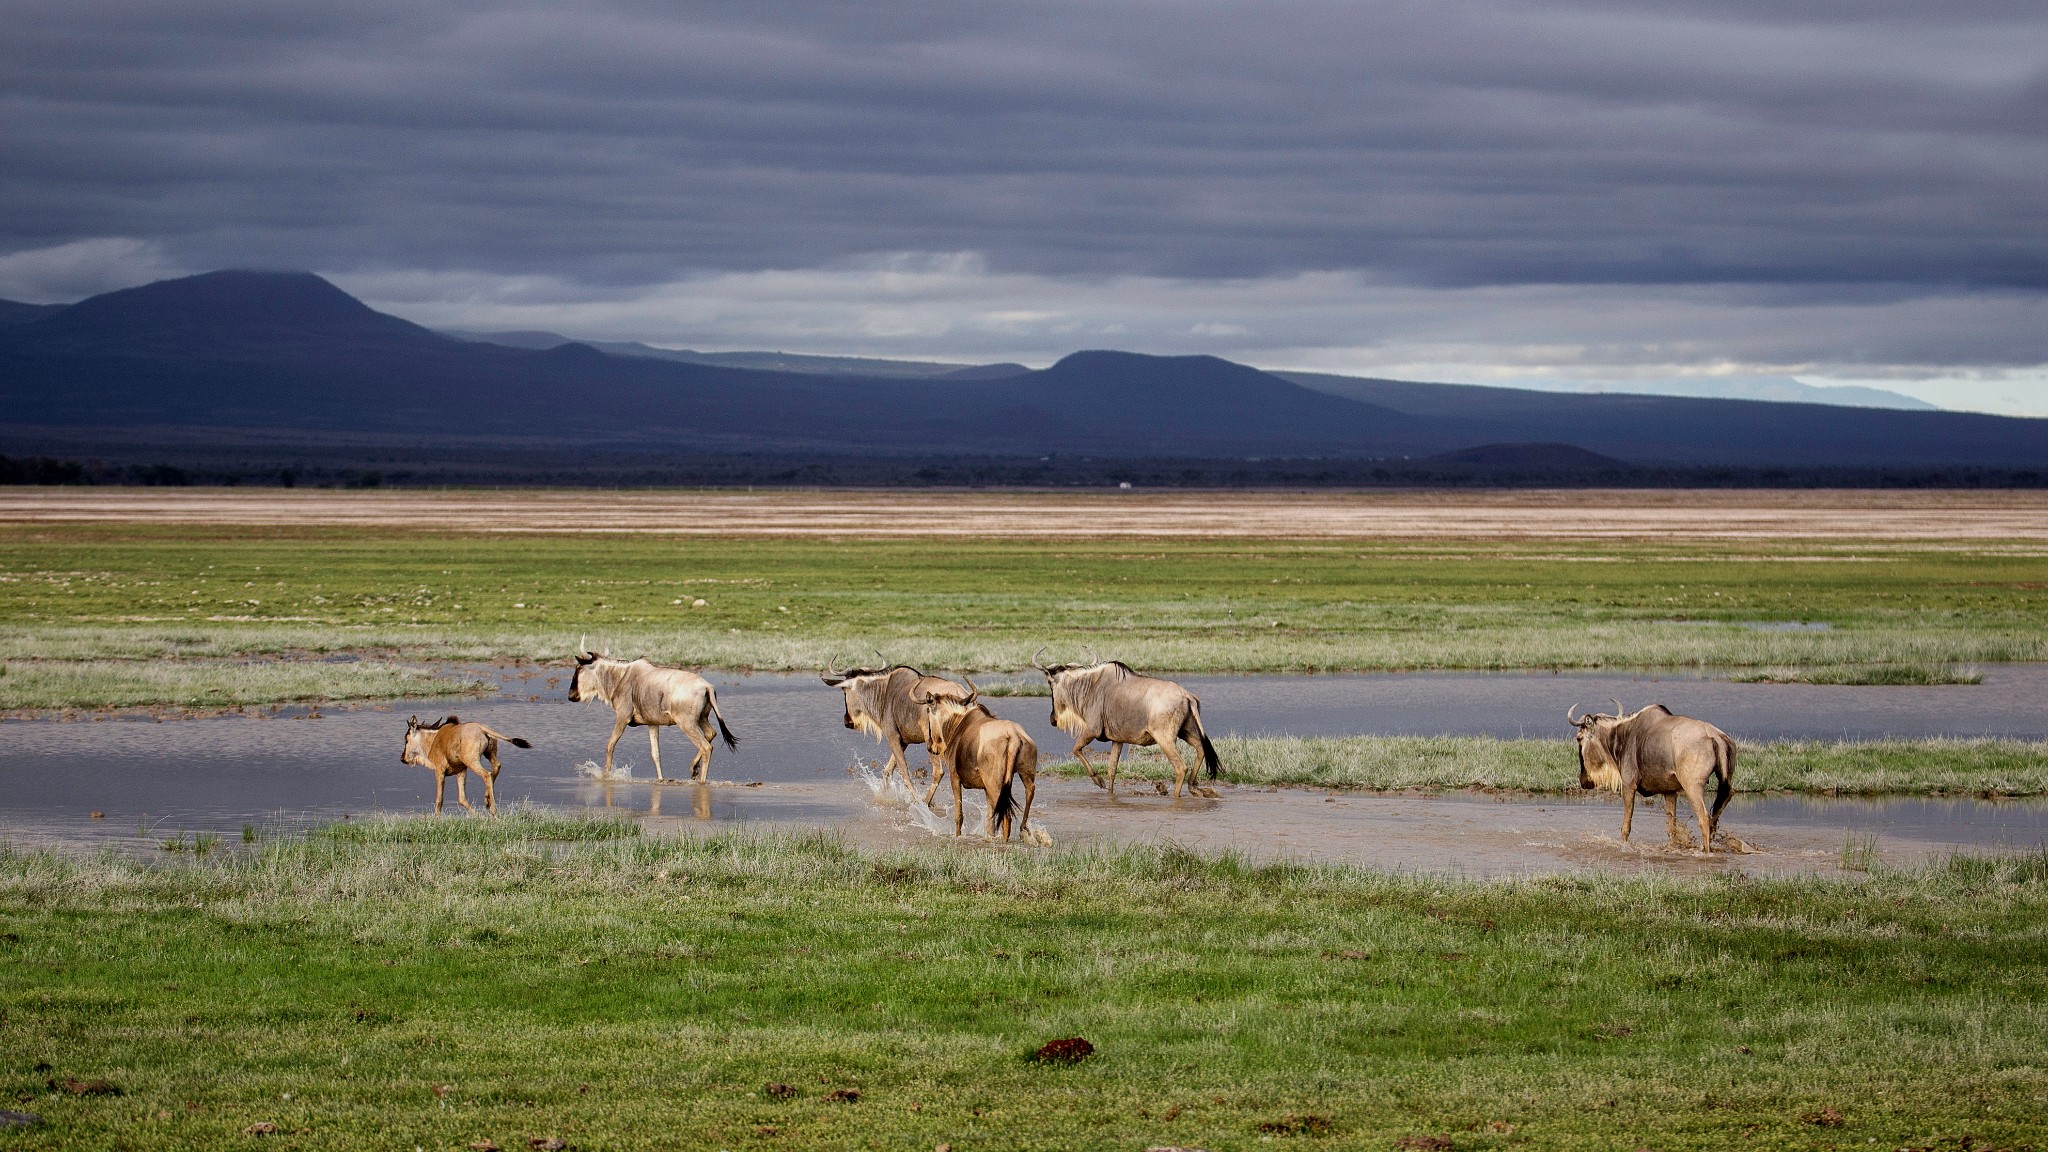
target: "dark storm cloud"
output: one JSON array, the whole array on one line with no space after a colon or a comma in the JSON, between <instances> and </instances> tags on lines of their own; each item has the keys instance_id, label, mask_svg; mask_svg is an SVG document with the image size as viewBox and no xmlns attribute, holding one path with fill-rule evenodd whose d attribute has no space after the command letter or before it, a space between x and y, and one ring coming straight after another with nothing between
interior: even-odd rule
<instances>
[{"instance_id":1,"label":"dark storm cloud","mask_svg":"<svg viewBox=\"0 0 2048 1152\"><path fill-rule=\"evenodd\" d=\"M538 273L586 284L656 283L694 271L816 267L867 253L977 251L999 271L1210 278L1346 269L1409 285L1802 283L1822 292L2048 287L2048 11L2023 3L1431 3L918 3L491 4L57 0L14 4L0 39L0 251L100 237L154 240L178 263Z\"/></svg>"}]
</instances>

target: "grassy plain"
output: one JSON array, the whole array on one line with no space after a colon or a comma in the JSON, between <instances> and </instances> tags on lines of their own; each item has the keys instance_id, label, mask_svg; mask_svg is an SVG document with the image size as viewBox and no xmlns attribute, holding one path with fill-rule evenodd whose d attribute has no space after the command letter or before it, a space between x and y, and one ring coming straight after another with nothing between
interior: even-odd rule
<instances>
[{"instance_id":1,"label":"grassy plain","mask_svg":"<svg viewBox=\"0 0 2048 1152\"><path fill-rule=\"evenodd\" d=\"M10 1148L520 1148L551 1137L578 1148L1355 1148L1544 1149L2015 1148L2038 1144L2048 1091L2040 1038L2048 1028L2048 858L2023 855L1843 881L1571 877L1476 882L1197 858L1170 848L1088 853L932 849L870 856L823 837L653 839L627 826L515 815L497 820L373 822L175 863L0 853L0 1093L48 1122L6 1135ZM1030 1063L1038 1045L1079 1034L1097 1051L1077 1067Z\"/></svg>"},{"instance_id":2,"label":"grassy plain","mask_svg":"<svg viewBox=\"0 0 2048 1152\"><path fill-rule=\"evenodd\" d=\"M1041 643L1057 656L1080 657L1087 646L1150 668L1182 672L1706 666L1925 680L1953 675L1957 663L2048 659L2048 555L2033 545L1755 542L1680 545L1637 541L881 540L477 534L375 526L323 529L241 526L112 524L0 526L0 661L157 660L351 652L402 660L561 659L586 634L592 644L686 664L796 670L874 656L969 671L1020 667Z\"/></svg>"}]
</instances>

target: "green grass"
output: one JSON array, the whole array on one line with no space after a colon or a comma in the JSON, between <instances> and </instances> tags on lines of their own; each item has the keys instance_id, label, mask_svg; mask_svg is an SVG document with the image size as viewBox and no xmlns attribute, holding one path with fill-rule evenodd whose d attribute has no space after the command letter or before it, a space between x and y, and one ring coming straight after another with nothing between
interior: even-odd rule
<instances>
[{"instance_id":1,"label":"green grass","mask_svg":"<svg viewBox=\"0 0 2048 1152\"><path fill-rule=\"evenodd\" d=\"M1567 740L1365 736L1330 738L1273 737L1217 740L1224 777L1236 783L1300 785L1369 791L1500 789L1543 793L1578 792L1576 753ZM1781 791L1829 795L2048 796L2048 744L2016 739L1940 739L1856 742L1795 741L1740 745L1735 776L1739 792ZM1171 769L1154 750L1127 749L1118 777L1171 780ZM1069 776L1083 773L1077 761L1061 760L1046 767Z\"/></svg>"},{"instance_id":2,"label":"green grass","mask_svg":"<svg viewBox=\"0 0 2048 1152\"><path fill-rule=\"evenodd\" d=\"M109 708L152 706L205 709L287 702L354 700L473 693L491 688L477 680L454 678L439 671L376 660L334 664L275 660L15 660L0 666L0 710L51 710L84 705Z\"/></svg>"},{"instance_id":3,"label":"green grass","mask_svg":"<svg viewBox=\"0 0 2048 1152\"><path fill-rule=\"evenodd\" d=\"M1147 668L1182 672L1701 666L1785 670L1861 668L1869 675L1918 675L1959 664L2048 659L2048 558L2021 549L1789 543L1694 547L1608 542L1478 544L1224 540L1168 542L870 541L490 535L374 529L227 529L139 526L0 527L0 659L195 658L342 652L437 660L563 659L581 637L617 652L727 668L794 669L886 657L961 671L1020 669L1042 643L1054 657L1079 658L1089 647ZM1788 620L1826 629L1779 631L1759 625Z\"/></svg>"},{"instance_id":4,"label":"green grass","mask_svg":"<svg viewBox=\"0 0 2048 1152\"><path fill-rule=\"evenodd\" d=\"M1475 882L1198 858L1167 847L1094 853L934 849L863 855L826 836L584 837L528 817L395 822L163 862L0 853L0 1093L49 1123L6 1135L10 1149L459 1148L487 1139L508 1150L551 1135L582 1149L699 1148L1392 1148L1400 1138L1447 1136L1457 1149L1943 1147L1998 1147L2038 1140L2048 1089L2040 1038L2048 1028L2042 923L2048 915L2048 857L2026 856L1837 880L1571 877ZM1097 1054L1072 1068L1028 1062L1039 1044L1079 1034ZM64 1081L115 1087L120 1094L72 1095Z\"/></svg>"},{"instance_id":5,"label":"green grass","mask_svg":"<svg viewBox=\"0 0 2048 1152\"><path fill-rule=\"evenodd\" d=\"M1803 668L1772 668L1749 671L1729 678L1736 682L1759 683L1797 683L1823 685L1880 686L1928 686L1981 684L1983 679L1982 673L1973 669L1911 664L1904 665L1834 666Z\"/></svg>"}]
</instances>

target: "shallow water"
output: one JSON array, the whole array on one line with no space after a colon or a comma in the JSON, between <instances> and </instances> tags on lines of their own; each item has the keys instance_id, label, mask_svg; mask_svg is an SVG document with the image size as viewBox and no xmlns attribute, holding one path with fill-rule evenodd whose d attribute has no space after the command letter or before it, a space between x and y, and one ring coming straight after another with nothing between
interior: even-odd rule
<instances>
[{"instance_id":1,"label":"shallow water","mask_svg":"<svg viewBox=\"0 0 2048 1152\"><path fill-rule=\"evenodd\" d=\"M578 766L601 756L611 714L602 704L569 705L544 673L506 676L506 694L482 701L403 702L307 715L308 709L157 722L131 718L0 722L0 834L18 843L108 841L148 844L202 830L235 839L245 825L286 829L361 814L431 810L430 774L398 762L405 716L455 712L536 744L532 751L503 747L498 799L561 808L618 808L664 828L708 821L833 826L866 843L914 842L932 835L902 804L876 797L847 770L859 757L880 758L876 743L842 727L840 695L809 676L717 676L723 711L743 743L737 753L717 747L713 787L653 784L646 729L628 729L617 758L631 779L591 780ZM1876 834L1880 857L1895 863L1951 851L2026 848L2048 843L2048 803L1738 796L1723 825L1763 851L1706 862L1665 850L1661 805L1640 804L1633 845L1618 843L1619 806L1610 798L1328 796L1319 790L1228 788L1220 801L1133 796L1112 800L1085 781L1042 780L1034 819L1065 844L1168 840L1201 850L1345 860L1390 867L1475 874L1582 867L1734 868L1756 871L1837 869L1847 836ZM1238 735L1455 734L1563 736L1565 706L1619 696L1631 707L1657 700L1716 721L1743 739L2001 735L2040 738L2048 667L1988 667L1982 686L1838 687L1733 684L1687 678L1567 674L1447 674L1189 678L1213 732ZM993 710L1027 725L1049 760L1063 758L1072 741L1049 727L1045 698L993 699ZM692 747L672 730L662 744L668 775L684 776ZM470 781L469 801L482 808L481 781ZM452 780L446 807L459 814Z\"/></svg>"}]
</instances>

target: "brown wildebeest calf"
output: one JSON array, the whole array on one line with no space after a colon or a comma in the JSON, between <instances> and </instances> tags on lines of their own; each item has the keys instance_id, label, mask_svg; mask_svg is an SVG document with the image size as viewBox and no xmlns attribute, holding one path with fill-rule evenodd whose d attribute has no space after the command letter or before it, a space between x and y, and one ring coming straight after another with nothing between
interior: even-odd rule
<instances>
[{"instance_id":1,"label":"brown wildebeest calf","mask_svg":"<svg viewBox=\"0 0 2048 1152\"><path fill-rule=\"evenodd\" d=\"M951 776L956 836L961 834L964 817L962 786L981 788L989 800L983 835L993 837L999 827L1005 841L1014 833L1029 840L1028 820L1035 791L1037 748L1025 730L1014 722L997 718L978 702L978 692L968 680L969 695L965 699L915 690L911 698L926 712L926 744L933 760L933 778L924 799L928 806L943 773ZM1017 815L1009 784L1019 778L1023 783L1025 798L1022 814Z\"/></svg>"},{"instance_id":2,"label":"brown wildebeest calf","mask_svg":"<svg viewBox=\"0 0 2048 1152\"><path fill-rule=\"evenodd\" d=\"M467 802L463 776L472 770L484 781L487 812L495 813L494 782L502 767L498 759L498 744L502 739L523 750L533 747L528 741L498 733L479 723L464 723L452 714L442 720L423 725L416 715L408 723L401 762L428 768L436 773L435 813L440 814L443 808L446 782L451 775L457 780L459 804L473 813L475 809ZM490 766L487 771L483 766L486 759Z\"/></svg>"},{"instance_id":3,"label":"brown wildebeest calf","mask_svg":"<svg viewBox=\"0 0 2048 1152\"><path fill-rule=\"evenodd\" d=\"M1628 841L1637 794L1664 797L1669 840L1675 845L1683 843L1676 818L1677 794L1684 792L1701 831L1700 852L1710 853L1719 815L1731 797L1737 747L1719 728L1700 720L1675 715L1662 705L1651 705L1625 717L1617 700L1616 713L1575 716L1576 706L1566 714L1575 727L1582 789L1603 788L1621 793L1624 806L1621 840ZM1717 793L1710 809L1703 792L1707 779L1718 775Z\"/></svg>"}]
</instances>

